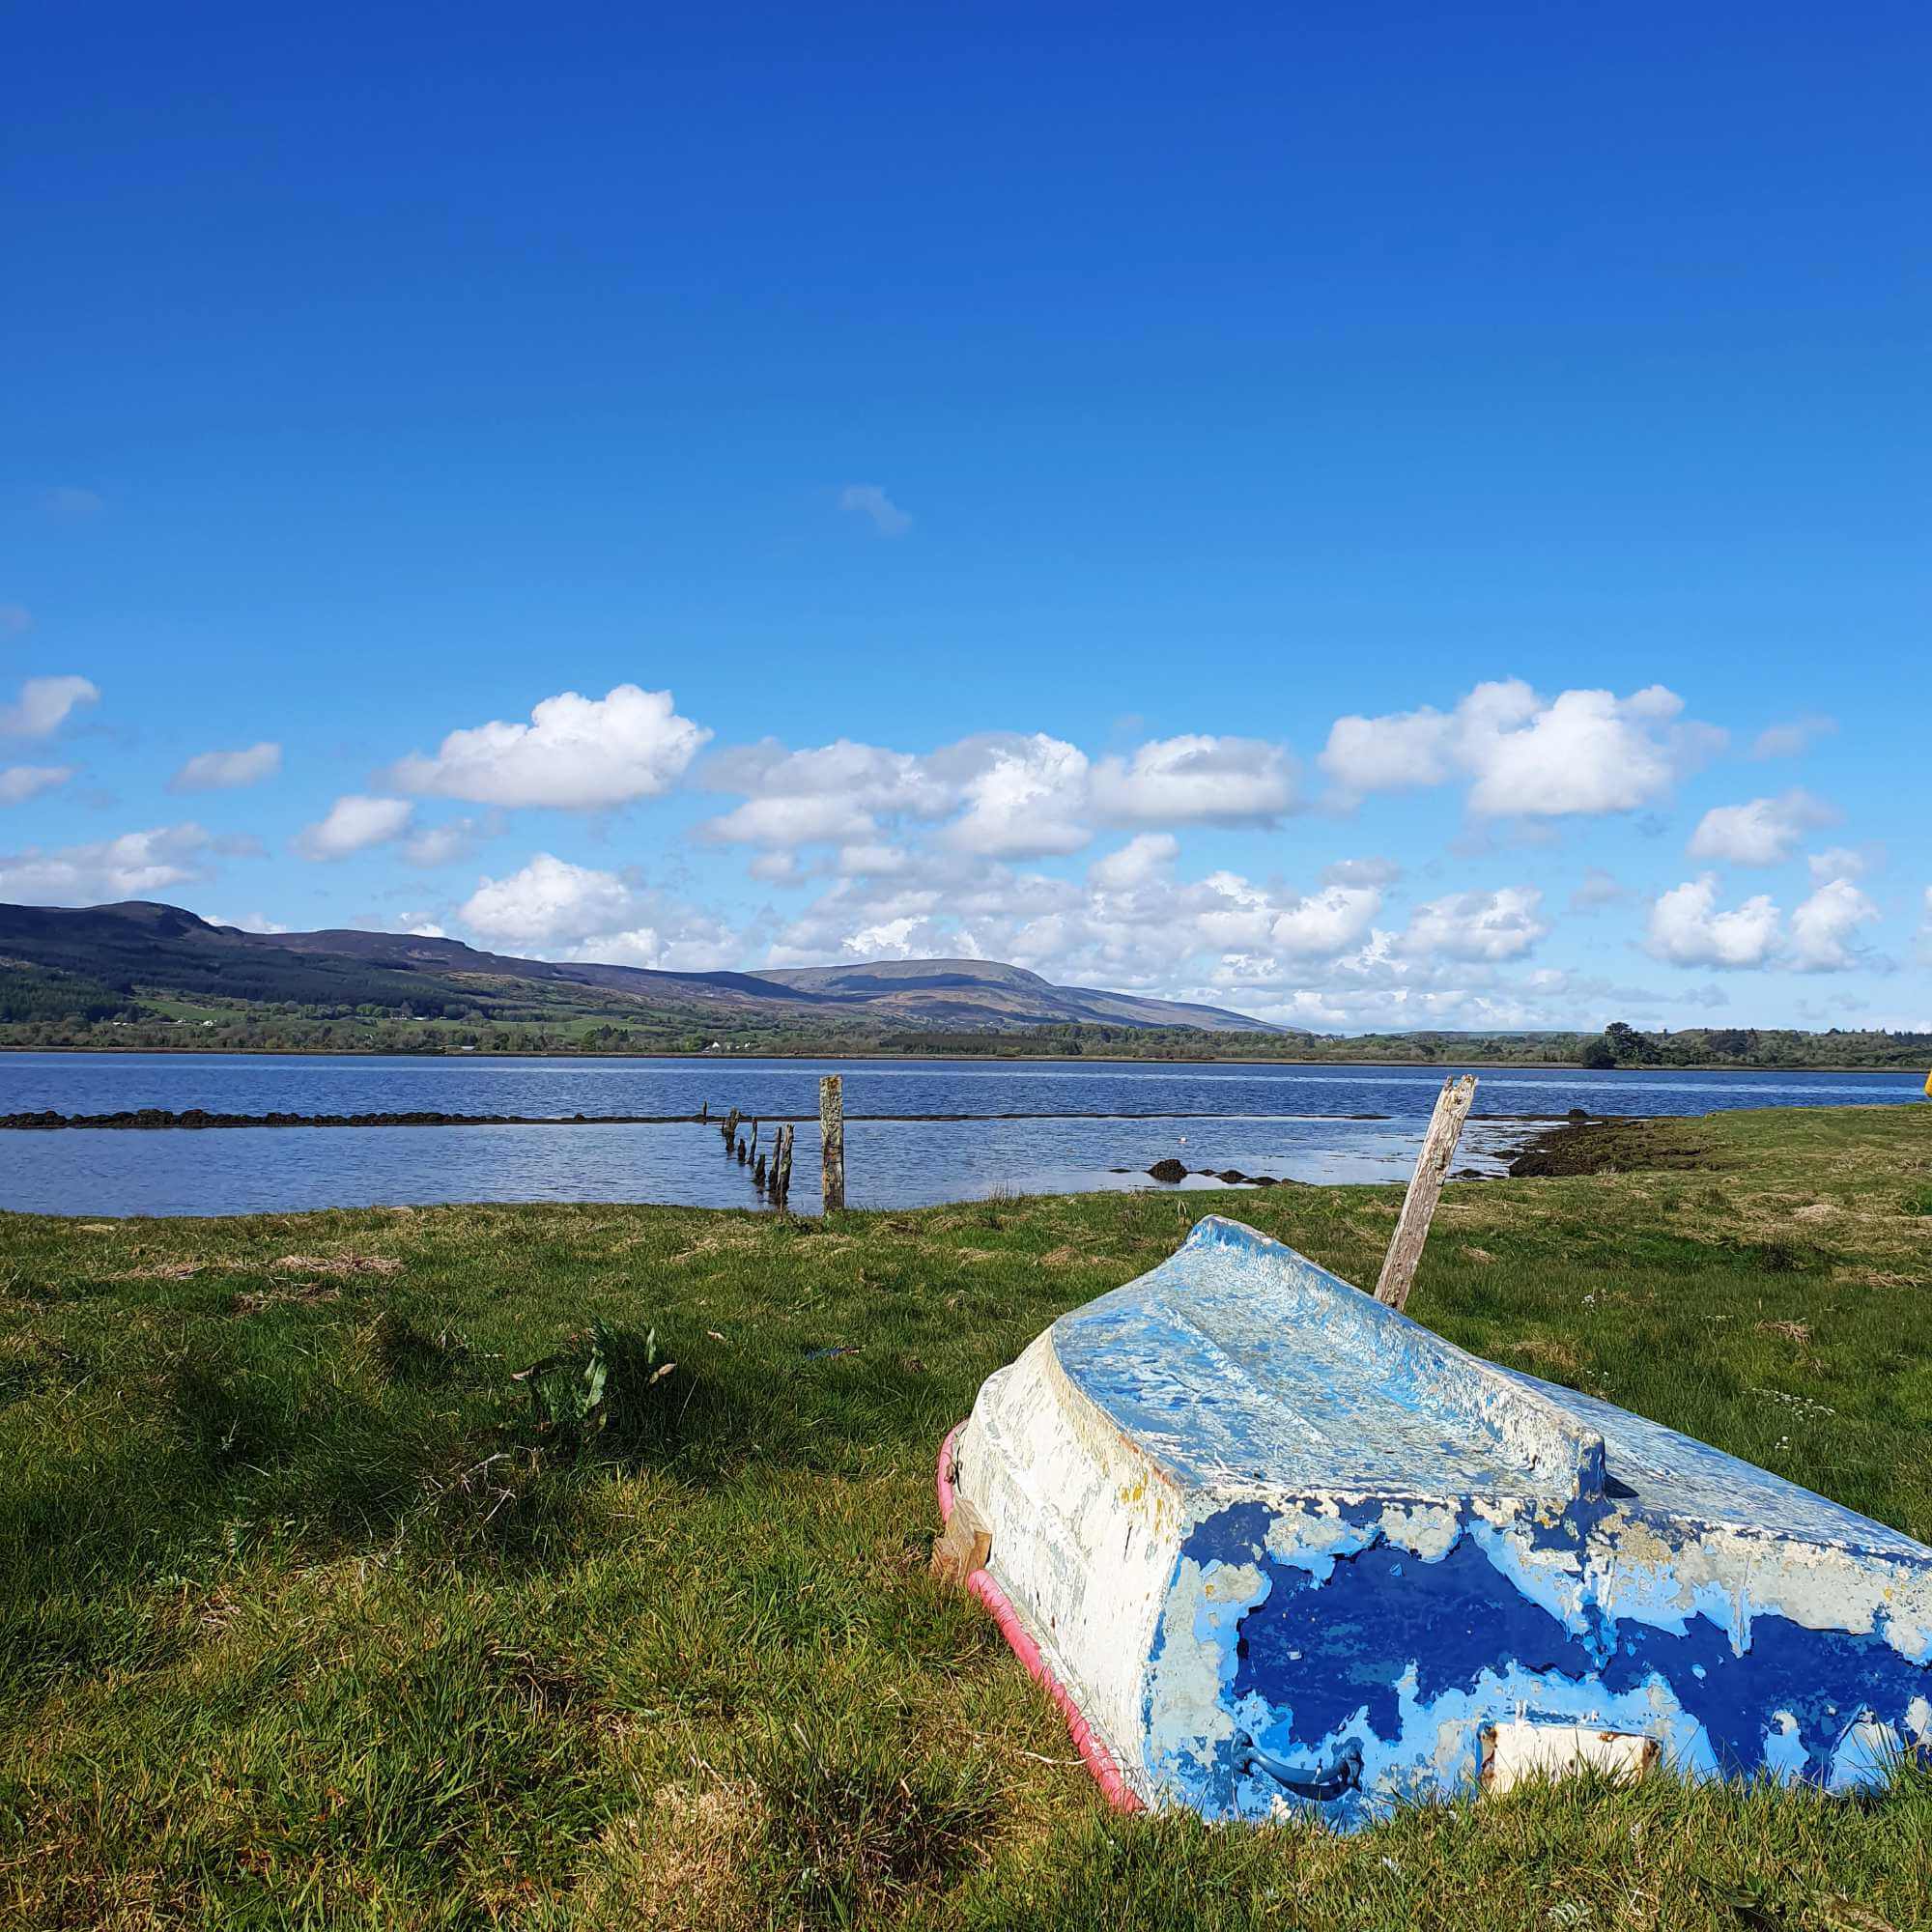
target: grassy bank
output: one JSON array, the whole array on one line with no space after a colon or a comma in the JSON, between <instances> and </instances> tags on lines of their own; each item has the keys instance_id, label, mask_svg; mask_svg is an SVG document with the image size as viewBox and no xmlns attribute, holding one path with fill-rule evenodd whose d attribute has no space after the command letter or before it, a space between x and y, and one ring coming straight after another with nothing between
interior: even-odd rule
<instances>
[{"instance_id":1,"label":"grassy bank","mask_svg":"<svg viewBox=\"0 0 1932 1932\"><path fill-rule=\"evenodd\" d=\"M1060 1311L1152 1264L1210 1208L1237 1213L1356 1281L1374 1278L1398 1192L1284 1187L1264 1194L1047 1199L784 1224L751 1214L633 1208L451 1208L131 1224L0 1217L0 1923L12 1925L1026 1926L1901 1926L1932 1924L1932 1784L1916 1777L1868 1806L1764 1790L1531 1791L1476 1807L1413 1812L1357 1838L1110 1817L1053 1715L975 1605L926 1581L934 1450L982 1379ZM1932 1109L1767 1112L1653 1123L1615 1172L1451 1187L1410 1309L1461 1344L1641 1410L1932 1540ZM624 1375L611 1427L576 1444L539 1428L520 1371L596 1320L625 1339L655 1328L667 1376Z\"/></svg>"}]
</instances>

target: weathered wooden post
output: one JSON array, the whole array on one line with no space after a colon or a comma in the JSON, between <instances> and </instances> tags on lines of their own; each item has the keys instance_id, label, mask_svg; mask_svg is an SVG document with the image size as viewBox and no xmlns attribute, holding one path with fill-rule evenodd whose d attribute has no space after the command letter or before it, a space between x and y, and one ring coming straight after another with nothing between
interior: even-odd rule
<instances>
[{"instance_id":1,"label":"weathered wooden post","mask_svg":"<svg viewBox=\"0 0 1932 1932\"><path fill-rule=\"evenodd\" d=\"M702 1102L698 1118L699 1123L707 1123L709 1119L708 1106L708 1098Z\"/></svg>"},{"instance_id":2,"label":"weathered wooden post","mask_svg":"<svg viewBox=\"0 0 1932 1932\"><path fill-rule=\"evenodd\" d=\"M740 1115L739 1110L734 1106L730 1111L721 1130L723 1139L727 1154L734 1151Z\"/></svg>"},{"instance_id":3,"label":"weathered wooden post","mask_svg":"<svg viewBox=\"0 0 1932 1932\"><path fill-rule=\"evenodd\" d=\"M765 1154L761 1152L754 1159L753 1169L753 1179L755 1189L761 1194L765 1193L767 1180L767 1162Z\"/></svg>"},{"instance_id":4,"label":"weathered wooden post","mask_svg":"<svg viewBox=\"0 0 1932 1932\"><path fill-rule=\"evenodd\" d=\"M1476 1075L1446 1080L1438 1096L1376 1290L1377 1300L1403 1311L1423 1251L1430 1223L1476 1090Z\"/></svg>"},{"instance_id":5,"label":"weathered wooden post","mask_svg":"<svg viewBox=\"0 0 1932 1932\"><path fill-rule=\"evenodd\" d=\"M790 1123L781 1126L777 1156L777 1166L774 1190L777 1204L781 1210L787 1208L791 1173L794 1128Z\"/></svg>"},{"instance_id":6,"label":"weathered wooden post","mask_svg":"<svg viewBox=\"0 0 1932 1932\"><path fill-rule=\"evenodd\" d=\"M820 1078L820 1119L822 1141L822 1187L824 1211L830 1212L843 1209L845 1182L841 1075L831 1075Z\"/></svg>"}]
</instances>

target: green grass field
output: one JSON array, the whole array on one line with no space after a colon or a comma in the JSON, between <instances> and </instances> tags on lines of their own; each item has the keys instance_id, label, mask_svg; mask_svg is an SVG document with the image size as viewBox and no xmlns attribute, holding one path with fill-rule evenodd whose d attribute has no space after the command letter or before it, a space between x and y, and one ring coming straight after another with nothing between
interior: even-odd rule
<instances>
[{"instance_id":1,"label":"green grass field","mask_svg":"<svg viewBox=\"0 0 1932 1932\"><path fill-rule=\"evenodd\" d=\"M672 1208L449 1208L175 1222L0 1221L0 1925L101 1926L1730 1927L1898 1928L1932 1924L1932 1780L1912 1772L1870 1804L1770 1790L1551 1788L1402 1815L1359 1837L1115 1817L1102 1807L1057 1718L973 1602L928 1582L934 1452L983 1378L1061 1311L1152 1265L1205 1210L1235 1212L1356 1281L1374 1280L1398 1191L1284 1187L1266 1193L1037 1199L813 1222ZM1657 1417L1932 1541L1932 1108L1751 1113L1660 1124L1629 1173L1454 1186L1445 1194L1410 1312L1461 1344ZM521 1371L597 1319L618 1331L608 1428L578 1442L539 1428ZM672 1370L653 1383L621 1353L652 1328Z\"/></svg>"}]
</instances>

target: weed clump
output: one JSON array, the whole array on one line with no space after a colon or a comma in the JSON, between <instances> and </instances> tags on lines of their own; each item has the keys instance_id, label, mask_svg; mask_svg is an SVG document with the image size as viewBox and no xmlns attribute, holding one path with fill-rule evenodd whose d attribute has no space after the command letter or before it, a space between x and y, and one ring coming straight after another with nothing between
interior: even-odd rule
<instances>
[{"instance_id":1,"label":"weed clump","mask_svg":"<svg viewBox=\"0 0 1932 1932\"><path fill-rule=\"evenodd\" d=\"M906 1716L808 1709L788 1723L773 1723L755 1740L746 1770L759 1797L768 1880L807 1925L867 1924L913 1893L940 1885L974 1861L1002 1815L1003 1799L979 1753L921 1738Z\"/></svg>"},{"instance_id":2,"label":"weed clump","mask_svg":"<svg viewBox=\"0 0 1932 1932\"><path fill-rule=\"evenodd\" d=\"M529 1393L532 1416L541 1441L561 1457L576 1457L599 1440L618 1454L641 1452L668 1441L676 1427L670 1405L689 1396L669 1383L679 1365L663 1351L655 1326L643 1332L597 1321L518 1377Z\"/></svg>"}]
</instances>

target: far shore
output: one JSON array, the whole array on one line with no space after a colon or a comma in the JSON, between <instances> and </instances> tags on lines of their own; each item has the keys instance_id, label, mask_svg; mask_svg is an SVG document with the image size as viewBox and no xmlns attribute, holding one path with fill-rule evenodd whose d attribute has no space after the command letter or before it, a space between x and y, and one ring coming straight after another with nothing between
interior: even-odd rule
<instances>
[{"instance_id":1,"label":"far shore","mask_svg":"<svg viewBox=\"0 0 1932 1932\"><path fill-rule=\"evenodd\" d=\"M1842 1074L1918 1079L1917 1065L1878 1066L1833 1064L1770 1067L1717 1061L1688 1065L1642 1065L1587 1069L1575 1061L1495 1060L1445 1056L1359 1060L1252 1055L1174 1056L1010 1054L985 1055L878 1049L838 1052L765 1048L720 1052L664 1049L642 1052L470 1049L412 1051L212 1044L172 1047L92 1045L35 1045L0 1041L0 1054L147 1057L189 1060L213 1056L394 1061L670 1061L717 1064L790 1060L815 1064L861 1065L870 1062L929 1061L937 1065L1010 1065L1325 1067L1353 1070L1408 1067L1445 1070L1594 1073L1609 1072L1656 1076L1722 1072L1778 1078L1795 1074Z\"/></svg>"}]
</instances>

